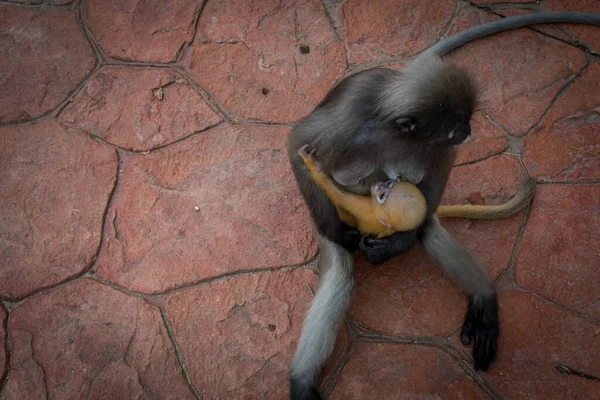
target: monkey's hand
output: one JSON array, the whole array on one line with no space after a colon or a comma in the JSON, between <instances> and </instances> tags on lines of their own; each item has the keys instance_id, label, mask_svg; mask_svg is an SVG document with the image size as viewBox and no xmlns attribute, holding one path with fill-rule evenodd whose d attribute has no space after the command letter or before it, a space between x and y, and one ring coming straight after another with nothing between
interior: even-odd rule
<instances>
[{"instance_id":1,"label":"monkey's hand","mask_svg":"<svg viewBox=\"0 0 600 400\"><path fill-rule=\"evenodd\" d=\"M358 230L350 229L345 231L343 238L345 243L343 247L352 253L358 249L362 238L362 234Z\"/></svg>"},{"instance_id":2,"label":"monkey's hand","mask_svg":"<svg viewBox=\"0 0 600 400\"><path fill-rule=\"evenodd\" d=\"M363 251L366 256L368 261L372 264L379 264L384 262L395 256L408 250L416 243L420 235L421 227L420 227L412 231L404 232L398 232L390 236L379 238L367 236L364 236L359 244L359 248Z\"/></svg>"},{"instance_id":3,"label":"monkey's hand","mask_svg":"<svg viewBox=\"0 0 600 400\"><path fill-rule=\"evenodd\" d=\"M307 144L298 149L299 155L303 160L307 167L311 170L315 172L321 172L322 168L320 163L315 157L316 152L314 148L309 148L311 147Z\"/></svg>"},{"instance_id":4,"label":"monkey's hand","mask_svg":"<svg viewBox=\"0 0 600 400\"><path fill-rule=\"evenodd\" d=\"M481 370L486 371L496 357L497 345L499 333L499 325L498 308L496 295L487 297L475 296L469 301L469 306L461 332L461 342L466 346L471 342L471 338L474 338L473 355L476 370Z\"/></svg>"}]
</instances>

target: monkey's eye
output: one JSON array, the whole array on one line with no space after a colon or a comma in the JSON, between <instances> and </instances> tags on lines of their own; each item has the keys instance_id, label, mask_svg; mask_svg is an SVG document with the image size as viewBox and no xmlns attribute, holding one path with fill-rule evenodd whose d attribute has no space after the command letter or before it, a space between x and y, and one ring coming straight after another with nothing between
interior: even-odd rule
<instances>
[{"instance_id":1,"label":"monkey's eye","mask_svg":"<svg viewBox=\"0 0 600 400\"><path fill-rule=\"evenodd\" d=\"M388 194L388 192L384 192L377 195L377 200L379 204L383 204L387 198Z\"/></svg>"},{"instance_id":2,"label":"monkey's eye","mask_svg":"<svg viewBox=\"0 0 600 400\"><path fill-rule=\"evenodd\" d=\"M416 131L416 124L414 120L410 118L406 117L403 117L396 119L395 123L398 128L404 133L411 133L415 131Z\"/></svg>"}]
</instances>

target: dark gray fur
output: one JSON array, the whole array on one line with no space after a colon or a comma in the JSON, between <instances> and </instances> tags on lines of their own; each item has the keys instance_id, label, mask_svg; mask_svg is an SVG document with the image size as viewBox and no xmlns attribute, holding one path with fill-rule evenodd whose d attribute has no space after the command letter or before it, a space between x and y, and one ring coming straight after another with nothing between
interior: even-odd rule
<instances>
[{"instance_id":1,"label":"dark gray fur","mask_svg":"<svg viewBox=\"0 0 600 400\"><path fill-rule=\"evenodd\" d=\"M476 105L477 91L469 76L463 71L443 61L438 57L472 40L507 30L538 23L569 22L599 24L600 14L558 13L533 14L505 19L469 29L439 43L420 56L402 72L380 67L360 72L341 81L310 114L296 124L289 135L288 152L295 177L321 238L320 242L322 275L319 288L305 323L290 373L292 399L318 399L316 380L322 364L331 353L340 323L346 311L353 282L351 253L358 247L365 252L370 262L378 263L404 251L420 240L428 253L470 298L461 334L462 343L467 344L474 338L473 354L476 368L486 370L495 357L499 330L497 299L492 281L475 257L445 230L434 215L443 194L454 159L454 146L470 135L470 117ZM339 219L335 207L314 183L296 151L307 143L314 150L325 171L333 177L343 189L359 194L367 194L372 182L389 178L401 178L417 184L427 200L428 217L422 226L411 232L400 232L383 239L361 238Z\"/></svg>"}]
</instances>

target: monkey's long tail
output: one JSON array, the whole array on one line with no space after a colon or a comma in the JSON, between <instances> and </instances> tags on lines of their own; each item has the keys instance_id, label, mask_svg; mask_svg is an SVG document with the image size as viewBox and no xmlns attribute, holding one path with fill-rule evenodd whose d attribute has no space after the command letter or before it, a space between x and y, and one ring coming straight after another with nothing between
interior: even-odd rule
<instances>
[{"instance_id":1,"label":"monkey's long tail","mask_svg":"<svg viewBox=\"0 0 600 400\"><path fill-rule=\"evenodd\" d=\"M477 219L501 219L515 214L529 204L535 193L535 180L529 177L527 177L519 190L511 200L501 205L493 206L465 205L453 205L439 206L437 212L438 218L449 217Z\"/></svg>"},{"instance_id":2,"label":"monkey's long tail","mask_svg":"<svg viewBox=\"0 0 600 400\"><path fill-rule=\"evenodd\" d=\"M509 17L473 27L458 33L437 43L426 51L427 54L434 54L442 56L459 47L474 40L505 31L538 24L565 23L571 23L593 25L600 25L600 14L596 13L570 12L538 12L529 14Z\"/></svg>"},{"instance_id":3,"label":"monkey's long tail","mask_svg":"<svg viewBox=\"0 0 600 400\"><path fill-rule=\"evenodd\" d=\"M351 254L342 247L333 242L321 237L320 242L320 254L319 267L322 274L317 292L304 323L296 353L293 360L290 372L291 388L291 399L319 398L315 386L317 376L323 364L333 350L338 330L347 310L353 285L353 259Z\"/></svg>"}]
</instances>

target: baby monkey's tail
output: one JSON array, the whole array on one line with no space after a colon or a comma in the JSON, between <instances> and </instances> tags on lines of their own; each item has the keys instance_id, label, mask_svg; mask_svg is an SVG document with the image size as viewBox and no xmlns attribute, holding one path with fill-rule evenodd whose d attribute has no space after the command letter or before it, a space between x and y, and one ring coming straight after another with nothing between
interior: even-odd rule
<instances>
[{"instance_id":1,"label":"baby monkey's tail","mask_svg":"<svg viewBox=\"0 0 600 400\"><path fill-rule=\"evenodd\" d=\"M518 191L511 200L501 205L494 205L490 206L482 205L451 205L439 206L437 212L438 217L442 218L453 217L458 218L481 219L499 219L511 216L515 214L529 204L535 192L535 180L529 177L527 177Z\"/></svg>"}]
</instances>

